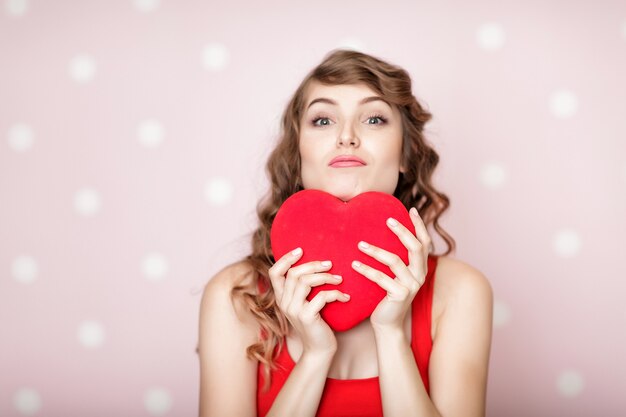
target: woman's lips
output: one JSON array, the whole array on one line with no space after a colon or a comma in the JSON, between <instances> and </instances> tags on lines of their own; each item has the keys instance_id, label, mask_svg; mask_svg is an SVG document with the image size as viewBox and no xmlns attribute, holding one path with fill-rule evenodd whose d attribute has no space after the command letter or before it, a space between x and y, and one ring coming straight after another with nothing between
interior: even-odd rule
<instances>
[{"instance_id":1,"label":"woman's lips","mask_svg":"<svg viewBox=\"0 0 626 417\"><path fill-rule=\"evenodd\" d=\"M355 156L351 155L345 155L336 157L330 161L329 166L334 168L351 167L365 166L367 164L363 160Z\"/></svg>"}]
</instances>

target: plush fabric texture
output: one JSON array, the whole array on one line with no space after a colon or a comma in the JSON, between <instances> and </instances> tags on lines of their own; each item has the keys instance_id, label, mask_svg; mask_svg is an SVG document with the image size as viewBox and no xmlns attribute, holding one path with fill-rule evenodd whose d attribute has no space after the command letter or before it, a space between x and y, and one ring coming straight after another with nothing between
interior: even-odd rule
<instances>
[{"instance_id":1,"label":"plush fabric texture","mask_svg":"<svg viewBox=\"0 0 626 417\"><path fill-rule=\"evenodd\" d=\"M342 275L343 280L339 285L327 284L313 287L307 298L309 301L321 291L337 289L350 295L349 302L330 302L319 313L334 331L344 331L352 328L371 315L373 311L386 294L386 291L353 269L351 265L353 260L359 261L395 278L389 267L360 251L356 245L361 240L396 254L408 265L408 251L397 236L386 226L386 220L391 216L414 233L414 228L407 210L401 202L392 195L380 192L369 192L363 193L346 202L328 193L318 190L304 190L294 194L283 203L274 219L271 230L271 243L274 256L276 260L299 246L303 249L303 255L294 266L313 261L331 260L333 264L328 273Z\"/></svg>"}]
</instances>

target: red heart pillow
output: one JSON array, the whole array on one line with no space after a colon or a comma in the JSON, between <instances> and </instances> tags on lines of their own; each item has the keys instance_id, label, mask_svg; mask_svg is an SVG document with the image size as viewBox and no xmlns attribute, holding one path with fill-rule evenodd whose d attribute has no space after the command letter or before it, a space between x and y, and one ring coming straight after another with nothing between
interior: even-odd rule
<instances>
[{"instance_id":1,"label":"red heart pillow","mask_svg":"<svg viewBox=\"0 0 626 417\"><path fill-rule=\"evenodd\" d=\"M277 261L286 253L298 247L303 248L303 255L294 266L311 261L331 260L333 265L328 273L340 275L344 278L339 285L327 284L313 287L306 299L310 301L319 291L337 289L350 295L350 299L347 303L335 301L324 306L320 313L322 317L334 331L345 331L355 326L370 316L373 311L386 294L385 290L354 270L350 265L354 259L381 271L391 277L396 277L387 266L360 251L356 245L362 240L396 254L400 256L404 263L408 265L408 251L397 236L386 226L386 219L393 217L410 230L415 230L405 206L392 195L380 192L365 192L346 202L328 193L318 190L304 190L294 194L283 203L274 219L271 230L271 243L274 257Z\"/></svg>"}]
</instances>

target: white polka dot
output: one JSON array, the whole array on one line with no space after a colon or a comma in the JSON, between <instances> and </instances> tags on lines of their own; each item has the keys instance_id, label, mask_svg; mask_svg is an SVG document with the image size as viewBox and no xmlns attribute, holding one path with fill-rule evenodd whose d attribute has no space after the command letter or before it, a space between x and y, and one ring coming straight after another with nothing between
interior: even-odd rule
<instances>
[{"instance_id":1,"label":"white polka dot","mask_svg":"<svg viewBox=\"0 0 626 417\"><path fill-rule=\"evenodd\" d=\"M217 43L209 43L204 49L202 55L203 64L206 69L215 71L224 69L228 63L229 59L229 54L228 50L225 45Z\"/></svg>"},{"instance_id":2,"label":"white polka dot","mask_svg":"<svg viewBox=\"0 0 626 417\"><path fill-rule=\"evenodd\" d=\"M493 327L501 327L509 323L511 318L511 311L509 306L501 301L495 300L493 308Z\"/></svg>"},{"instance_id":3,"label":"white polka dot","mask_svg":"<svg viewBox=\"0 0 626 417\"><path fill-rule=\"evenodd\" d=\"M480 180L483 185L488 188L495 189L501 188L506 182L508 177L507 173L504 167L498 163L492 162L484 165L480 173Z\"/></svg>"},{"instance_id":4,"label":"white polka dot","mask_svg":"<svg viewBox=\"0 0 626 417\"><path fill-rule=\"evenodd\" d=\"M232 198L233 192L233 188L231 184L228 180L221 178L214 178L207 181L205 188L205 197L208 202L213 205L217 206L224 205L230 202Z\"/></svg>"},{"instance_id":5,"label":"white polka dot","mask_svg":"<svg viewBox=\"0 0 626 417\"><path fill-rule=\"evenodd\" d=\"M74 207L77 213L86 217L95 215L101 208L101 199L99 194L96 190L92 188L86 187L76 192L74 198Z\"/></svg>"},{"instance_id":6,"label":"white polka dot","mask_svg":"<svg viewBox=\"0 0 626 417\"><path fill-rule=\"evenodd\" d=\"M87 348L95 348L99 347L103 344L105 337L104 328L99 322L90 320L86 320L81 323L78 328L78 334L77 332L78 339L81 345Z\"/></svg>"},{"instance_id":7,"label":"white polka dot","mask_svg":"<svg viewBox=\"0 0 626 417\"><path fill-rule=\"evenodd\" d=\"M157 281L164 279L168 273L169 269L168 263L166 258L162 255L158 253L152 253L145 256L142 262L142 271L144 275L148 280Z\"/></svg>"},{"instance_id":8,"label":"white polka dot","mask_svg":"<svg viewBox=\"0 0 626 417\"><path fill-rule=\"evenodd\" d=\"M24 15L28 10L29 4L28 0L5 0L5 9L8 15L15 17L19 17Z\"/></svg>"},{"instance_id":9,"label":"white polka dot","mask_svg":"<svg viewBox=\"0 0 626 417\"><path fill-rule=\"evenodd\" d=\"M152 415L159 416L167 414L171 410L172 406L172 398L170 393L166 389L160 388L150 388L144 395L144 405L149 414Z\"/></svg>"},{"instance_id":10,"label":"white polka dot","mask_svg":"<svg viewBox=\"0 0 626 417\"><path fill-rule=\"evenodd\" d=\"M576 231L569 229L563 229L556 233L553 239L553 248L557 255L565 258L574 257L580 252L582 244L582 240L580 236Z\"/></svg>"},{"instance_id":11,"label":"white polka dot","mask_svg":"<svg viewBox=\"0 0 626 417\"><path fill-rule=\"evenodd\" d=\"M8 132L7 137L8 143L10 148L17 152L23 152L28 150L32 148L34 139L34 135L33 130L29 125L21 123L17 123L10 128Z\"/></svg>"},{"instance_id":12,"label":"white polka dot","mask_svg":"<svg viewBox=\"0 0 626 417\"><path fill-rule=\"evenodd\" d=\"M14 394L13 399L13 403L15 408L20 414L29 416L34 415L41 409L42 403L41 397L37 391L31 388L21 388Z\"/></svg>"},{"instance_id":13,"label":"white polka dot","mask_svg":"<svg viewBox=\"0 0 626 417\"><path fill-rule=\"evenodd\" d=\"M578 108L578 100L575 94L570 91L564 90L553 92L550 98L550 110L556 117L561 118L568 118L573 116L576 112Z\"/></svg>"},{"instance_id":14,"label":"white polka dot","mask_svg":"<svg viewBox=\"0 0 626 417\"><path fill-rule=\"evenodd\" d=\"M489 50L496 50L501 49L505 42L505 34L504 30L500 24L496 23L487 23L480 26L477 32L476 36L476 40L478 44L482 49Z\"/></svg>"},{"instance_id":15,"label":"white polka dot","mask_svg":"<svg viewBox=\"0 0 626 417\"><path fill-rule=\"evenodd\" d=\"M159 7L161 1L157 0L133 0L133 5L137 11L143 12L148 13L146 12L151 12L155 10Z\"/></svg>"},{"instance_id":16,"label":"white polka dot","mask_svg":"<svg viewBox=\"0 0 626 417\"><path fill-rule=\"evenodd\" d=\"M16 281L24 284L28 284L33 282L37 278L38 272L38 267L37 263L35 259L27 255L20 255L13 260L12 267L12 273L13 277Z\"/></svg>"},{"instance_id":17,"label":"white polka dot","mask_svg":"<svg viewBox=\"0 0 626 417\"><path fill-rule=\"evenodd\" d=\"M137 129L137 135L140 143L147 148L153 148L158 146L162 143L164 136L164 129L159 121L152 119L148 119L150 120L145 120L140 123Z\"/></svg>"},{"instance_id":18,"label":"white polka dot","mask_svg":"<svg viewBox=\"0 0 626 417\"><path fill-rule=\"evenodd\" d=\"M559 375L557 379L557 388L560 394L566 397L576 397L583 391L584 387L584 379L581 374L577 371L573 370L566 370Z\"/></svg>"},{"instance_id":19,"label":"white polka dot","mask_svg":"<svg viewBox=\"0 0 626 417\"><path fill-rule=\"evenodd\" d=\"M337 48L345 49L349 49L362 52L366 51L366 47L364 41L363 43L360 39L354 38L344 38L338 43Z\"/></svg>"},{"instance_id":20,"label":"white polka dot","mask_svg":"<svg viewBox=\"0 0 626 417\"><path fill-rule=\"evenodd\" d=\"M96 64L94 60L91 56L87 55L79 55L71 59L69 66L70 75L76 82L81 83L85 83L90 81L94 78L96 70Z\"/></svg>"}]
</instances>

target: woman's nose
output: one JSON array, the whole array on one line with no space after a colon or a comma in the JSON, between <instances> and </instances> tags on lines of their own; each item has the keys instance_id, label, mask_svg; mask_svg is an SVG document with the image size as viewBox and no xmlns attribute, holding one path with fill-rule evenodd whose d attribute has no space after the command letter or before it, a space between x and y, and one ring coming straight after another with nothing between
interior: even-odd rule
<instances>
[{"instance_id":1,"label":"woman's nose","mask_svg":"<svg viewBox=\"0 0 626 417\"><path fill-rule=\"evenodd\" d=\"M338 137L337 144L338 147L345 146L350 146L359 147L360 141L357 136L354 130L350 124L346 123L343 128L340 132Z\"/></svg>"}]
</instances>

